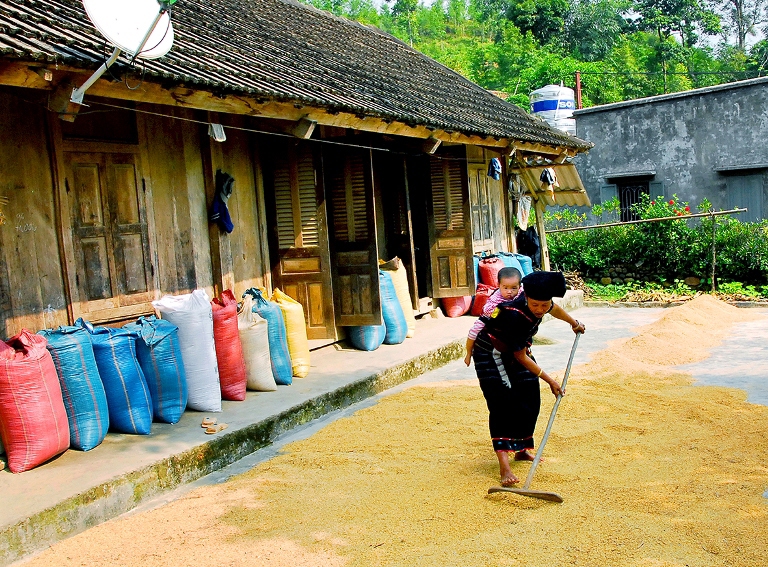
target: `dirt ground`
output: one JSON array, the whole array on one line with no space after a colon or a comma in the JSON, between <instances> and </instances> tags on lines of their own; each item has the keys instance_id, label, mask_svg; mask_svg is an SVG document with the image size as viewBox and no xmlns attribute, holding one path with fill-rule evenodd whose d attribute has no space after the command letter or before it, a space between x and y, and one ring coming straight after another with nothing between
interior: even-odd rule
<instances>
[{"instance_id":1,"label":"dirt ground","mask_svg":"<svg viewBox=\"0 0 768 567\"><path fill-rule=\"evenodd\" d=\"M498 483L498 466L488 440L486 407L478 386L468 383L413 387L336 422L306 440L289 445L281 455L224 484L202 488L159 509L114 520L58 544L29 561L29 565L326 566L612 566L673 567L766 566L768 554L768 499L761 496L768 486L768 407L748 404L742 391L692 385L690 376L675 371L670 365L699 361L720 342L730 326L754 317L749 310L739 310L705 296L672 310L634 336L598 353L588 364L575 368L532 488L559 492L566 502L558 504L507 494L486 495L487 488ZM554 399L546 389L537 435L540 440ZM529 463L515 463L513 470L524 479Z\"/></svg>"}]
</instances>

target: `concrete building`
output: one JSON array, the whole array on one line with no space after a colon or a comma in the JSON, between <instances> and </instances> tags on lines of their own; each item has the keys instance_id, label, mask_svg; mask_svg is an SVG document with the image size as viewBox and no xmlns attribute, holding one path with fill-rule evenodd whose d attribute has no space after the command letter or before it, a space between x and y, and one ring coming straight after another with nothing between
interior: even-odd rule
<instances>
[{"instance_id":1,"label":"concrete building","mask_svg":"<svg viewBox=\"0 0 768 567\"><path fill-rule=\"evenodd\" d=\"M622 221L632 217L629 207L639 200L641 193L670 198L674 195L695 207L706 198L719 210L745 206L749 211L740 215L741 221L755 221L768 217L768 78L760 78L704 88L582 109L575 112L578 137L592 141L596 146L587 154L576 158L577 167L592 202L597 204L618 196L622 207Z\"/></svg>"}]
</instances>

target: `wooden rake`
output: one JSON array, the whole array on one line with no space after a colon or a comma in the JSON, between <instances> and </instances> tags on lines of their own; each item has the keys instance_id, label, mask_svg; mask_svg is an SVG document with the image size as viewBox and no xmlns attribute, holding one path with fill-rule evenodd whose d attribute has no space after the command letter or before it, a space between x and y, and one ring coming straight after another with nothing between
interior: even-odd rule
<instances>
[{"instance_id":1,"label":"wooden rake","mask_svg":"<svg viewBox=\"0 0 768 567\"><path fill-rule=\"evenodd\" d=\"M537 467L540 461L543 451L551 430L562 396L558 395L555 403L552 409L548 424L529 472L526 481L522 487L492 487L488 489L488 494L499 492L510 492L524 496L536 498L554 502L563 503L563 498L556 493L531 489L530 486ZM571 350L564 377L561 386L561 391L565 389L581 333L577 333Z\"/></svg>"}]
</instances>

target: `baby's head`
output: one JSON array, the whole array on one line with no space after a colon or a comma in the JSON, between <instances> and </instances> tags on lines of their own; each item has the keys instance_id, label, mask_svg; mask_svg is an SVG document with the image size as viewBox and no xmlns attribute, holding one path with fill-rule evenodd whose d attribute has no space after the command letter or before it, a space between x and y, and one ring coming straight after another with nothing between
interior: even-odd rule
<instances>
[{"instance_id":1,"label":"baby's head","mask_svg":"<svg viewBox=\"0 0 768 567\"><path fill-rule=\"evenodd\" d=\"M505 267L498 272L498 281L500 294L505 300L512 299L519 293L522 276L518 269L511 267Z\"/></svg>"}]
</instances>

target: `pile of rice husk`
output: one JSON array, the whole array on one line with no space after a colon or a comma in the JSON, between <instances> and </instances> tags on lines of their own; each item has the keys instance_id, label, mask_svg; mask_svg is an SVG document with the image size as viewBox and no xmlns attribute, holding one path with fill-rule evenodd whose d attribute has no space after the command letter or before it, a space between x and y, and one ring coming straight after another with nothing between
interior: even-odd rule
<instances>
[{"instance_id":1,"label":"pile of rice husk","mask_svg":"<svg viewBox=\"0 0 768 567\"><path fill-rule=\"evenodd\" d=\"M32 560L30 565L369 566L616 566L670 567L765 566L768 562L768 501L761 496L768 486L768 407L748 404L743 391L692 385L691 378L669 366L700 360L721 341L729 326L755 317L751 311L740 310L702 295L641 330L638 335L597 354L589 364L575 368L532 488L557 492L566 500L559 504L503 493L486 495L487 488L498 484L498 465L488 440L486 407L474 381L411 388L334 423L308 439L288 445L283 454L222 485L201 488L161 508L111 521L56 545ZM543 390L543 406L536 439L541 438L554 398ZM513 469L523 480L530 463L514 463Z\"/></svg>"}]
</instances>

